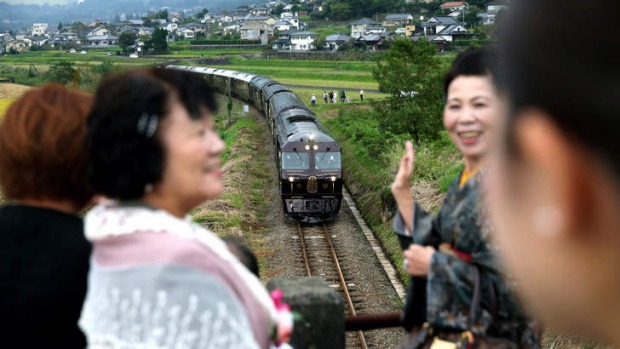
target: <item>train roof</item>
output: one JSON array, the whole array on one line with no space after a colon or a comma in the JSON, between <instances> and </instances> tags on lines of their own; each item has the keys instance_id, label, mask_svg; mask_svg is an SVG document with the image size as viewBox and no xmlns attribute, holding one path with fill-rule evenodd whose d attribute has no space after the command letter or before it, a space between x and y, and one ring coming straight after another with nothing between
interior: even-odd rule
<instances>
[{"instance_id":1,"label":"train roof","mask_svg":"<svg viewBox=\"0 0 620 349\"><path fill-rule=\"evenodd\" d=\"M211 73L215 75L217 75L231 78L249 83L256 75L248 73L222 69L214 69Z\"/></svg>"},{"instance_id":2,"label":"train roof","mask_svg":"<svg viewBox=\"0 0 620 349\"><path fill-rule=\"evenodd\" d=\"M256 75L251 81L250 83L255 87L258 89L262 89L265 86L271 84L277 84L277 81L267 77Z\"/></svg>"},{"instance_id":3,"label":"train roof","mask_svg":"<svg viewBox=\"0 0 620 349\"><path fill-rule=\"evenodd\" d=\"M289 88L283 85L278 83L274 83L274 84L264 86L262 89L264 98L271 99L272 96L277 93L282 92L289 92L289 93L294 95L290 90ZM280 98L279 94L276 98Z\"/></svg>"},{"instance_id":4,"label":"train roof","mask_svg":"<svg viewBox=\"0 0 620 349\"><path fill-rule=\"evenodd\" d=\"M286 132L285 139L288 141L300 141L302 138L307 140L307 136L311 133L315 135L315 141L322 142L334 142L334 139L323 131L317 122L316 116L310 111L306 109L296 108L292 108L282 112L279 117Z\"/></svg>"}]
</instances>

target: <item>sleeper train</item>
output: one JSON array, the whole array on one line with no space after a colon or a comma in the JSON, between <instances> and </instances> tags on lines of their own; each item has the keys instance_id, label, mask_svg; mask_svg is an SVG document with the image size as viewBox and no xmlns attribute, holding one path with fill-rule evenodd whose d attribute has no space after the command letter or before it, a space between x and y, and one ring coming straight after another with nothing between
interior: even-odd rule
<instances>
[{"instance_id":1,"label":"sleeper train","mask_svg":"<svg viewBox=\"0 0 620 349\"><path fill-rule=\"evenodd\" d=\"M213 68L178 66L171 66L166 68L186 70L202 74L218 92L231 95L253 106L266 116L273 139L283 208L286 217L305 223L315 223L333 219L340 210L343 186L341 152L340 145L326 132L320 126L314 113L287 87L267 77L241 72Z\"/></svg>"}]
</instances>

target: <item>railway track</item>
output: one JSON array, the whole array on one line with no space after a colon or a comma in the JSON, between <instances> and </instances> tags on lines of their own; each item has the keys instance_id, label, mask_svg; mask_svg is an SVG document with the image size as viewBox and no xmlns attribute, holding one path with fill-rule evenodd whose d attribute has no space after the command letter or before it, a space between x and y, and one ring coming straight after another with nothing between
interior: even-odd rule
<instances>
[{"instance_id":1,"label":"railway track","mask_svg":"<svg viewBox=\"0 0 620 349\"><path fill-rule=\"evenodd\" d=\"M326 224L310 226L303 226L297 222L299 242L305 270L307 276L321 277L331 286L340 292L343 298L348 316L355 316L363 300L356 296L355 284L349 281L345 277L345 273L346 269L342 267L337 254L337 250L334 245L333 238L337 238L331 234ZM347 348L357 348L368 349L367 339L363 331L359 330L355 332L356 341L360 345L352 345L350 336L347 333Z\"/></svg>"}]
</instances>

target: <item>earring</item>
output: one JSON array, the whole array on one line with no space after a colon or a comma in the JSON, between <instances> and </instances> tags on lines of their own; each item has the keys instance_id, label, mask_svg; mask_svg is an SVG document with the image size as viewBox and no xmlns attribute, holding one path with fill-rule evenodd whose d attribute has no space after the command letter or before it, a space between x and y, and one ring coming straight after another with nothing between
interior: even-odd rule
<instances>
[{"instance_id":1,"label":"earring","mask_svg":"<svg viewBox=\"0 0 620 349\"><path fill-rule=\"evenodd\" d=\"M151 192L152 192L153 188L153 184L151 183L147 183L144 188L144 193L147 194Z\"/></svg>"},{"instance_id":2,"label":"earring","mask_svg":"<svg viewBox=\"0 0 620 349\"><path fill-rule=\"evenodd\" d=\"M553 206L544 206L536 209L532 217L532 224L534 229L539 235L546 236L552 236L556 235L560 232L562 228L564 223L564 219L562 214L559 209Z\"/></svg>"}]
</instances>

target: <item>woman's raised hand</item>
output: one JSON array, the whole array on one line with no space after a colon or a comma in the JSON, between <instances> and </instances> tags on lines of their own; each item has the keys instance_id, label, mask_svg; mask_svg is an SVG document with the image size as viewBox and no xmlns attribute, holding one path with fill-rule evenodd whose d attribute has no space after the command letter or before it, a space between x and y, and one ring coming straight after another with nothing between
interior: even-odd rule
<instances>
[{"instance_id":1,"label":"woman's raised hand","mask_svg":"<svg viewBox=\"0 0 620 349\"><path fill-rule=\"evenodd\" d=\"M408 140L405 144L405 153L401 159L399 168L394 180L391 186L391 191L397 201L404 195L409 196L409 186L410 180L412 176L414 168L414 151L412 143Z\"/></svg>"}]
</instances>

